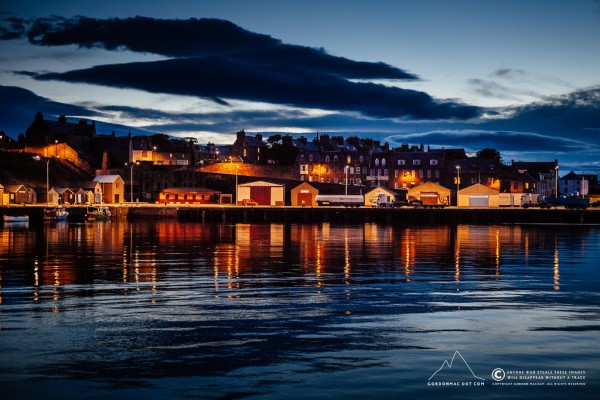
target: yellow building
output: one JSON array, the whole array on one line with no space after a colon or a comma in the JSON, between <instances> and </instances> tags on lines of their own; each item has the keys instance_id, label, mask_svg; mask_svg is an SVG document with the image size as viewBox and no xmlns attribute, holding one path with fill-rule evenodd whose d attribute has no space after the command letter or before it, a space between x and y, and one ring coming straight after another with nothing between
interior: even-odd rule
<instances>
[{"instance_id":1,"label":"yellow building","mask_svg":"<svg viewBox=\"0 0 600 400\"><path fill-rule=\"evenodd\" d=\"M447 188L432 182L427 182L425 183L414 187L408 190L407 197L410 199L422 201L423 204L428 205L444 204L449 205L451 190Z\"/></svg>"},{"instance_id":2,"label":"yellow building","mask_svg":"<svg viewBox=\"0 0 600 400\"><path fill-rule=\"evenodd\" d=\"M303 206L312 207L317 206L315 199L319 192L316 188L308 183L305 182L291 189L291 206Z\"/></svg>"},{"instance_id":3,"label":"yellow building","mask_svg":"<svg viewBox=\"0 0 600 400\"><path fill-rule=\"evenodd\" d=\"M476 184L458 191L458 207L499 207L499 191L488 187L479 183Z\"/></svg>"},{"instance_id":4,"label":"yellow building","mask_svg":"<svg viewBox=\"0 0 600 400\"><path fill-rule=\"evenodd\" d=\"M100 183L101 188L101 192L96 194L96 203L119 203L125 200L124 193L124 182L122 178L118 175L97 175L93 181Z\"/></svg>"}]
</instances>

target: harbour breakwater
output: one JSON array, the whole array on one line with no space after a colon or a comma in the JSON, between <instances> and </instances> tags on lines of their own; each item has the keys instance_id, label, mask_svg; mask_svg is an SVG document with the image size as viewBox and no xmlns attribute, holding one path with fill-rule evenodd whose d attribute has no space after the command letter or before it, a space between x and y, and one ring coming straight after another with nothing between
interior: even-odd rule
<instances>
[{"instance_id":1,"label":"harbour breakwater","mask_svg":"<svg viewBox=\"0 0 600 400\"><path fill-rule=\"evenodd\" d=\"M226 223L321 223L325 222L342 224L371 223L406 225L475 224L600 224L600 209L576 210L557 209L483 208L461 208L451 207L443 209L405 208L394 209L362 207L358 208L330 207L274 207L212 206L109 205L113 220L175 219L181 222ZM2 206L0 210L1 215L28 215L32 222L42 221L44 206ZM85 220L86 206L68 206L69 215L68 220L73 222Z\"/></svg>"},{"instance_id":2,"label":"harbour breakwater","mask_svg":"<svg viewBox=\"0 0 600 400\"><path fill-rule=\"evenodd\" d=\"M600 210L530 209L449 208L441 209L406 208L392 209L363 207L359 208L329 207L216 207L164 207L161 213L153 207L134 207L129 209L128 218L133 220L152 218L174 218L182 222L245 223L321 223L326 222L342 224L373 223L408 225L469 224L600 224Z\"/></svg>"}]
</instances>

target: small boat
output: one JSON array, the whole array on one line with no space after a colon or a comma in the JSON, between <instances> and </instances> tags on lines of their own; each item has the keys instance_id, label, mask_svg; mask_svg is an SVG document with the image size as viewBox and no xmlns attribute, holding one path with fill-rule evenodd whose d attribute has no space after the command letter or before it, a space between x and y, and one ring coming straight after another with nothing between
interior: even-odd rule
<instances>
[{"instance_id":1,"label":"small boat","mask_svg":"<svg viewBox=\"0 0 600 400\"><path fill-rule=\"evenodd\" d=\"M18 215L20 216L12 215L4 215L3 217L3 221L6 222L28 222L29 220L29 216L27 215Z\"/></svg>"},{"instance_id":2,"label":"small boat","mask_svg":"<svg viewBox=\"0 0 600 400\"><path fill-rule=\"evenodd\" d=\"M110 218L112 214L109 208L107 207L88 207L86 213L86 218L88 221L99 220L104 220Z\"/></svg>"},{"instance_id":3,"label":"small boat","mask_svg":"<svg viewBox=\"0 0 600 400\"><path fill-rule=\"evenodd\" d=\"M67 217L69 214L64 207L59 207L55 208L48 208L44 209L44 213L43 218L44 220L57 221L64 221L68 218Z\"/></svg>"}]
</instances>

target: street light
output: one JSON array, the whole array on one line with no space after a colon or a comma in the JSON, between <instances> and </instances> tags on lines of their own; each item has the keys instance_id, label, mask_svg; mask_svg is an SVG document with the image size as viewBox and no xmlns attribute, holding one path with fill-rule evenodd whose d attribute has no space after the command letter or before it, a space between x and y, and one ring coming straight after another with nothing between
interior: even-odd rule
<instances>
[{"instance_id":1,"label":"street light","mask_svg":"<svg viewBox=\"0 0 600 400\"><path fill-rule=\"evenodd\" d=\"M48 157L46 168L46 191L47 206L49 206L49 165L51 158L52 157ZM58 158L58 156L55 157Z\"/></svg>"},{"instance_id":2,"label":"street light","mask_svg":"<svg viewBox=\"0 0 600 400\"><path fill-rule=\"evenodd\" d=\"M558 173L559 167L557 164L555 167L555 197L558 198Z\"/></svg>"},{"instance_id":3,"label":"street light","mask_svg":"<svg viewBox=\"0 0 600 400\"><path fill-rule=\"evenodd\" d=\"M47 206L49 206L49 163L51 159L50 156L47 161L47 166L46 171L47 169L46 180L46 192Z\"/></svg>"},{"instance_id":4,"label":"street light","mask_svg":"<svg viewBox=\"0 0 600 400\"><path fill-rule=\"evenodd\" d=\"M237 207L238 201L238 175L239 165L236 165L235 185L235 204Z\"/></svg>"},{"instance_id":5,"label":"street light","mask_svg":"<svg viewBox=\"0 0 600 400\"><path fill-rule=\"evenodd\" d=\"M347 164L345 167L345 195L349 194L348 193L348 171L349 167Z\"/></svg>"},{"instance_id":6,"label":"street light","mask_svg":"<svg viewBox=\"0 0 600 400\"><path fill-rule=\"evenodd\" d=\"M131 203L133 203L134 202L133 193L134 188L133 183L133 167L138 164L133 162L132 161L130 168L130 193ZM129 163L125 163L125 166L129 165L127 164Z\"/></svg>"},{"instance_id":7,"label":"street light","mask_svg":"<svg viewBox=\"0 0 600 400\"><path fill-rule=\"evenodd\" d=\"M458 207L458 193L460 189L460 169L461 169L460 165L456 165L457 175L456 183L457 187L456 194L456 204Z\"/></svg>"}]
</instances>

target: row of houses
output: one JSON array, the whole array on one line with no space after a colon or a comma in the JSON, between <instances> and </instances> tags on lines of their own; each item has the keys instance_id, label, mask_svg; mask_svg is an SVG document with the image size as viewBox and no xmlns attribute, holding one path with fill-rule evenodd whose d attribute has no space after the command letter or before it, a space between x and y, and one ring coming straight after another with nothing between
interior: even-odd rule
<instances>
[{"instance_id":1,"label":"row of houses","mask_svg":"<svg viewBox=\"0 0 600 400\"><path fill-rule=\"evenodd\" d=\"M0 205L17 204L48 204L50 205L67 204L119 203L125 200L124 193L124 183L122 178L118 175L97 175L93 181L79 183L70 188L60 187L34 187L24 184L0 186Z\"/></svg>"}]
</instances>

